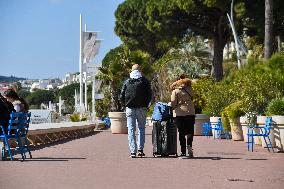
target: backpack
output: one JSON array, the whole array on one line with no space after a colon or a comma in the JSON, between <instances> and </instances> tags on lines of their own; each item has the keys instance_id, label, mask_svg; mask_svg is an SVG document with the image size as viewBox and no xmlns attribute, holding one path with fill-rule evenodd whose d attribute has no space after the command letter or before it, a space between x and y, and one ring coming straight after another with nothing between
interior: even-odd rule
<instances>
[{"instance_id":1,"label":"backpack","mask_svg":"<svg viewBox=\"0 0 284 189\"><path fill-rule=\"evenodd\" d=\"M154 107L154 108L152 116L152 120L157 121L167 121L172 118L172 111L171 106L170 106L166 103L161 102L157 102Z\"/></svg>"}]
</instances>

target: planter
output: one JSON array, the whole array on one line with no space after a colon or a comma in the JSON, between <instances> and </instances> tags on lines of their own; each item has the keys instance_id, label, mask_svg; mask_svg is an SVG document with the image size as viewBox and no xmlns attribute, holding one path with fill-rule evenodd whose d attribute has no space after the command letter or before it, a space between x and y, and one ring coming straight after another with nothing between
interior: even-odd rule
<instances>
[{"instance_id":1,"label":"planter","mask_svg":"<svg viewBox=\"0 0 284 189\"><path fill-rule=\"evenodd\" d=\"M203 123L208 122L210 121L210 117L208 115L204 114L196 114L195 120L194 131L194 135L200 136L203 135L203 129L202 127Z\"/></svg>"},{"instance_id":2,"label":"planter","mask_svg":"<svg viewBox=\"0 0 284 189\"><path fill-rule=\"evenodd\" d=\"M217 123L219 118L222 118L220 117L210 117L210 121L212 129L212 134L214 138L217 138L221 136L218 136L217 132L213 129Z\"/></svg>"},{"instance_id":3,"label":"planter","mask_svg":"<svg viewBox=\"0 0 284 189\"><path fill-rule=\"evenodd\" d=\"M275 115L277 116L272 116L272 119L275 124L274 125L274 130L273 128L274 133L273 131L275 142L275 146L278 150L283 151L284 151L284 116L279 116Z\"/></svg>"},{"instance_id":4,"label":"planter","mask_svg":"<svg viewBox=\"0 0 284 189\"><path fill-rule=\"evenodd\" d=\"M151 117L147 117L146 120L146 126L153 126L152 118Z\"/></svg>"},{"instance_id":5,"label":"planter","mask_svg":"<svg viewBox=\"0 0 284 189\"><path fill-rule=\"evenodd\" d=\"M126 113L124 112L108 112L111 123L111 132L114 134L126 134L128 133L127 122Z\"/></svg>"},{"instance_id":6,"label":"planter","mask_svg":"<svg viewBox=\"0 0 284 189\"><path fill-rule=\"evenodd\" d=\"M266 119L267 116L257 116L257 123L258 125L263 127L265 125ZM270 134L269 136L273 147L277 146L275 145L274 132L273 126L272 124L272 129L270 130ZM263 138L264 137L258 137L258 141L259 139L260 141L259 145L260 144L263 146L261 147L266 147L266 144ZM253 130L259 133L260 132L259 128L258 130ZM268 143L268 140L267 141Z\"/></svg>"},{"instance_id":7,"label":"planter","mask_svg":"<svg viewBox=\"0 0 284 189\"><path fill-rule=\"evenodd\" d=\"M235 141L243 141L244 139L242 129L242 127L240 123L240 118L237 118L230 120L230 124L231 128L232 139Z\"/></svg>"},{"instance_id":8,"label":"planter","mask_svg":"<svg viewBox=\"0 0 284 189\"><path fill-rule=\"evenodd\" d=\"M240 122L242 129L244 141L247 142L248 141L247 138L248 128L247 117L245 116L241 116L240 118Z\"/></svg>"}]
</instances>

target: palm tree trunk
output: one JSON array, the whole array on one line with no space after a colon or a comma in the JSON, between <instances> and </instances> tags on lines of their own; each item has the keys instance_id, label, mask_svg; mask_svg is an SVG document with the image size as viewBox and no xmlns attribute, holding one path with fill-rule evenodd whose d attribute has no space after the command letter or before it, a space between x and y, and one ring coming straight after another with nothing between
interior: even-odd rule
<instances>
[{"instance_id":1,"label":"palm tree trunk","mask_svg":"<svg viewBox=\"0 0 284 189\"><path fill-rule=\"evenodd\" d=\"M281 38L280 34L279 36L278 34L277 39L278 52L281 52L282 51L281 42L282 44Z\"/></svg>"},{"instance_id":2,"label":"palm tree trunk","mask_svg":"<svg viewBox=\"0 0 284 189\"><path fill-rule=\"evenodd\" d=\"M272 49L273 27L273 0L265 0L265 33L264 50L264 57L265 59L269 59L271 57L272 53Z\"/></svg>"},{"instance_id":3,"label":"palm tree trunk","mask_svg":"<svg viewBox=\"0 0 284 189\"><path fill-rule=\"evenodd\" d=\"M222 38L215 38L214 41L214 52L212 68L211 73L215 79L217 81L218 81L222 80L223 76L223 51L226 43L224 42Z\"/></svg>"},{"instance_id":4,"label":"palm tree trunk","mask_svg":"<svg viewBox=\"0 0 284 189\"><path fill-rule=\"evenodd\" d=\"M226 17L224 12L219 18L217 27L216 28L215 36L213 37L214 45L214 53L212 66L211 75L216 79L214 80L219 81L223 79L223 51L225 46L228 41L229 37L229 29L228 27Z\"/></svg>"}]
</instances>

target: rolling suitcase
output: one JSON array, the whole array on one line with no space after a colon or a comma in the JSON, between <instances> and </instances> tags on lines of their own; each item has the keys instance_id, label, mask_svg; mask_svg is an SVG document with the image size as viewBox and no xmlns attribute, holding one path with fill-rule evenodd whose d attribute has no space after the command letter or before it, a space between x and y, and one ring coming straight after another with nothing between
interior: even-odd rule
<instances>
[{"instance_id":1,"label":"rolling suitcase","mask_svg":"<svg viewBox=\"0 0 284 189\"><path fill-rule=\"evenodd\" d=\"M167 120L169 121L155 121L153 122L152 139L153 151L153 155L154 157L159 156L166 156L175 155L177 158L177 130L175 126L171 120Z\"/></svg>"},{"instance_id":2,"label":"rolling suitcase","mask_svg":"<svg viewBox=\"0 0 284 189\"><path fill-rule=\"evenodd\" d=\"M152 135L153 155L154 157L158 155L163 156L176 155L177 157L177 130L173 122L172 110L170 106L166 103L161 102L157 102L154 107L154 110L152 116L153 126Z\"/></svg>"}]
</instances>

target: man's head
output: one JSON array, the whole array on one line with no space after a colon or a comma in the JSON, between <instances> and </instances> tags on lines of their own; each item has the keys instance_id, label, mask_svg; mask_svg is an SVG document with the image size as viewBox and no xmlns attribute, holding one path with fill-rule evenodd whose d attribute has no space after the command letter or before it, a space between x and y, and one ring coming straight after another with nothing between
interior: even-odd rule
<instances>
[{"instance_id":1,"label":"man's head","mask_svg":"<svg viewBox=\"0 0 284 189\"><path fill-rule=\"evenodd\" d=\"M139 64L134 64L132 67L132 71L136 70L140 71L140 67Z\"/></svg>"}]
</instances>

